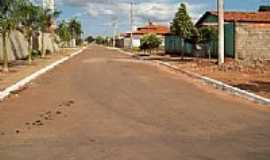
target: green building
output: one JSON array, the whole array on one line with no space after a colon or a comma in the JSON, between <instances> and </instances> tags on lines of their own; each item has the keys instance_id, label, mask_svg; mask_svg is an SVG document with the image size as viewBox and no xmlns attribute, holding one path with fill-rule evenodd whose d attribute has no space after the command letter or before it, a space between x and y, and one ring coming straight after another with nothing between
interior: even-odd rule
<instances>
[{"instance_id":1,"label":"green building","mask_svg":"<svg viewBox=\"0 0 270 160\"><path fill-rule=\"evenodd\" d=\"M270 12L264 11L259 12L224 12L225 30L225 55L228 57L233 57L237 59L256 58L270 59ZM204 26L213 27L218 27L218 12L206 12L198 21L196 24L197 27L206 27ZM213 44L217 44L215 41Z\"/></svg>"}]
</instances>

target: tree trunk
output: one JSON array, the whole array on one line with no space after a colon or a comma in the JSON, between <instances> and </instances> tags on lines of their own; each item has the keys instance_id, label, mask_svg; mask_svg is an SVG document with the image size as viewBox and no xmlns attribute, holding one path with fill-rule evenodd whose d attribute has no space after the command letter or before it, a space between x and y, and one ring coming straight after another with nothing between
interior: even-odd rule
<instances>
[{"instance_id":1,"label":"tree trunk","mask_svg":"<svg viewBox=\"0 0 270 160\"><path fill-rule=\"evenodd\" d=\"M211 57L212 59L211 52L211 46L208 46L207 50L208 54L209 61L211 62Z\"/></svg>"},{"instance_id":2,"label":"tree trunk","mask_svg":"<svg viewBox=\"0 0 270 160\"><path fill-rule=\"evenodd\" d=\"M41 45L42 45L41 50L41 56L43 59L46 55L44 48L44 32L41 33L42 40Z\"/></svg>"},{"instance_id":3,"label":"tree trunk","mask_svg":"<svg viewBox=\"0 0 270 160\"><path fill-rule=\"evenodd\" d=\"M28 63L31 64L32 64L32 36L29 36L28 41L28 55L29 53L28 58Z\"/></svg>"},{"instance_id":4,"label":"tree trunk","mask_svg":"<svg viewBox=\"0 0 270 160\"><path fill-rule=\"evenodd\" d=\"M211 43L208 43L207 46L207 52L209 60L210 63L212 57L211 56Z\"/></svg>"},{"instance_id":5,"label":"tree trunk","mask_svg":"<svg viewBox=\"0 0 270 160\"><path fill-rule=\"evenodd\" d=\"M182 37L181 39L181 58L183 61L184 57L184 52L185 52L184 48L185 44L185 41Z\"/></svg>"},{"instance_id":6,"label":"tree trunk","mask_svg":"<svg viewBox=\"0 0 270 160\"><path fill-rule=\"evenodd\" d=\"M3 72L8 72L9 71L8 66L8 59L7 44L7 33L3 33L2 35L3 41Z\"/></svg>"},{"instance_id":7,"label":"tree trunk","mask_svg":"<svg viewBox=\"0 0 270 160\"><path fill-rule=\"evenodd\" d=\"M33 40L33 33L31 33L33 32L29 33L28 38L28 64L32 64L32 54Z\"/></svg>"}]
</instances>

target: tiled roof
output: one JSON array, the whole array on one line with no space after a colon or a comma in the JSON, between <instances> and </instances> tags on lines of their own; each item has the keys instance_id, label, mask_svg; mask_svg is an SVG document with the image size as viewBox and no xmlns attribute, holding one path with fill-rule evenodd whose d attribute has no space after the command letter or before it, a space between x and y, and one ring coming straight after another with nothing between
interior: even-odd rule
<instances>
[{"instance_id":1,"label":"tiled roof","mask_svg":"<svg viewBox=\"0 0 270 160\"><path fill-rule=\"evenodd\" d=\"M261 22L270 23L270 12L225 12L224 15L224 20L226 21L230 21L247 22ZM208 14L216 16L218 16L218 13L216 12L208 12Z\"/></svg>"},{"instance_id":2,"label":"tiled roof","mask_svg":"<svg viewBox=\"0 0 270 160\"><path fill-rule=\"evenodd\" d=\"M161 34L166 34L170 32L170 31L169 27L164 26L160 25L156 25L156 24L151 23L147 25L142 27L140 27L132 34L146 34L150 33Z\"/></svg>"}]
</instances>

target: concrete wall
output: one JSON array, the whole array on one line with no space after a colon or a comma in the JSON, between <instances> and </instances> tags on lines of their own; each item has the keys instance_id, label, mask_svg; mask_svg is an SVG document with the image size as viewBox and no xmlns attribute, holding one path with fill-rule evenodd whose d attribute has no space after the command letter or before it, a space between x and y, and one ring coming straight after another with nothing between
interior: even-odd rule
<instances>
[{"instance_id":1,"label":"concrete wall","mask_svg":"<svg viewBox=\"0 0 270 160\"><path fill-rule=\"evenodd\" d=\"M241 59L251 59L249 58L255 59L259 58L266 59L270 59L270 24L266 24L246 23L236 23L235 30L235 50L236 58Z\"/></svg>"},{"instance_id":2,"label":"concrete wall","mask_svg":"<svg viewBox=\"0 0 270 160\"><path fill-rule=\"evenodd\" d=\"M57 52L59 49L59 47L57 43L56 44L57 38L54 34L50 33L44 33L44 50L51 53ZM42 37L40 32L39 35L37 39L37 40L38 41L33 43L37 43L37 48L35 48L41 51L42 45Z\"/></svg>"},{"instance_id":3,"label":"concrete wall","mask_svg":"<svg viewBox=\"0 0 270 160\"><path fill-rule=\"evenodd\" d=\"M124 38L124 48L130 48L130 38Z\"/></svg>"},{"instance_id":4,"label":"concrete wall","mask_svg":"<svg viewBox=\"0 0 270 160\"><path fill-rule=\"evenodd\" d=\"M19 60L22 59L26 59L28 56L28 43L24 35L19 31L15 30L10 33L10 37L7 40L7 45L8 57L9 61ZM55 41L55 38L53 34L47 33L44 36L44 46L45 50L49 51L49 52L53 53L59 50L59 48ZM41 50L41 36L38 37L33 39L33 48ZM2 37L0 33L0 61L4 60L3 59L3 46Z\"/></svg>"},{"instance_id":5,"label":"concrete wall","mask_svg":"<svg viewBox=\"0 0 270 160\"><path fill-rule=\"evenodd\" d=\"M24 36L21 32L15 30L10 33L10 36L7 40L7 47L8 57L9 61L13 61L15 60L27 58L28 54L28 43ZM0 61L4 60L3 59L3 44L2 37L0 34Z\"/></svg>"}]
</instances>

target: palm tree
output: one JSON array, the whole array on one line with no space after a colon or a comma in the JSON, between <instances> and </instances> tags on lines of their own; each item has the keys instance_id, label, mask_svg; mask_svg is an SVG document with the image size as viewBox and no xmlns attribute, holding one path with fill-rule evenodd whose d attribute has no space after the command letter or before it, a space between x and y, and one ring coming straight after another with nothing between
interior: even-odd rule
<instances>
[{"instance_id":1,"label":"palm tree","mask_svg":"<svg viewBox=\"0 0 270 160\"><path fill-rule=\"evenodd\" d=\"M3 72L7 72L9 71L8 67L8 63L9 59L8 60L7 43L8 38L9 40L10 33L13 29L14 30L17 24L18 20L18 4L20 4L20 0L1 0L0 3L0 33L2 34L3 48Z\"/></svg>"},{"instance_id":2,"label":"palm tree","mask_svg":"<svg viewBox=\"0 0 270 160\"><path fill-rule=\"evenodd\" d=\"M38 15L40 7L35 6L28 0L24 0L20 6L20 12L19 10L20 16L20 20L23 26L26 33L25 36L28 41L28 50L29 54L28 59L28 63L31 64L32 62L32 44L33 34L36 29L37 29L38 23L39 15Z\"/></svg>"},{"instance_id":3,"label":"palm tree","mask_svg":"<svg viewBox=\"0 0 270 160\"><path fill-rule=\"evenodd\" d=\"M74 18L70 20L69 25L69 29L71 33L72 39L73 39L77 40L81 38L81 34L83 33L82 29L82 25L81 25L80 21L79 21L75 18Z\"/></svg>"},{"instance_id":4,"label":"palm tree","mask_svg":"<svg viewBox=\"0 0 270 160\"><path fill-rule=\"evenodd\" d=\"M59 25L57 30L56 31L61 40L64 42L64 46L67 46L67 44L71 39L71 34L68 27L68 23L67 22L63 20Z\"/></svg>"}]
</instances>

